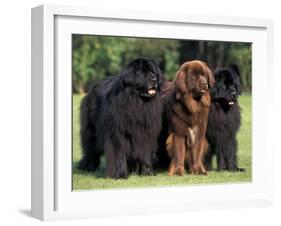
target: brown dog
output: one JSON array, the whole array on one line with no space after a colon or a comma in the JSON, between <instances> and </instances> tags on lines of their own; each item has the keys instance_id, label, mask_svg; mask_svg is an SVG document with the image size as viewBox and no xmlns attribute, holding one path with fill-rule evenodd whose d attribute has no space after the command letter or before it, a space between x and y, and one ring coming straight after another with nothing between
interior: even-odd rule
<instances>
[{"instance_id":1,"label":"brown dog","mask_svg":"<svg viewBox=\"0 0 281 226\"><path fill-rule=\"evenodd\" d=\"M177 73L175 83L175 91L169 96L166 107L169 124L169 135L166 141L166 149L171 160L169 168L169 175L183 175L185 171L185 163L187 163L191 174L207 174L203 164L204 153L207 149L207 142L205 139L205 135L211 98L210 99L209 87L214 85L215 81L212 73L205 63L198 60L186 62L182 65Z\"/></svg>"}]
</instances>

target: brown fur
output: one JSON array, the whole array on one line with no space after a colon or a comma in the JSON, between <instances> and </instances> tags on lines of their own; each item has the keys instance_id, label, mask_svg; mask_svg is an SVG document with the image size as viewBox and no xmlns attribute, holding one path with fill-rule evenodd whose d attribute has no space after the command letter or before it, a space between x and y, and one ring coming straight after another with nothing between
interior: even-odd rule
<instances>
[{"instance_id":1,"label":"brown fur","mask_svg":"<svg viewBox=\"0 0 281 226\"><path fill-rule=\"evenodd\" d=\"M169 175L183 175L185 171L185 162L189 167L190 174L206 174L206 171L202 161L208 146L205 136L206 129L211 98L210 97L209 88L214 85L214 81L213 74L204 62L196 60L184 63L177 73L175 81L175 90L170 96L167 107L169 124L169 135L166 141L166 146L167 152L171 160L169 168Z\"/></svg>"}]
</instances>

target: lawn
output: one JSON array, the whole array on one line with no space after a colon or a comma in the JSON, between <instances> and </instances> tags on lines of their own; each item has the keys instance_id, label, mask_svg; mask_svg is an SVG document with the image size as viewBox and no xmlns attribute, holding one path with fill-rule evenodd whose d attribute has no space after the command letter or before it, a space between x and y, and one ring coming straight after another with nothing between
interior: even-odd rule
<instances>
[{"instance_id":1,"label":"lawn","mask_svg":"<svg viewBox=\"0 0 281 226\"><path fill-rule=\"evenodd\" d=\"M246 169L246 172L233 173L229 172L209 172L207 176L201 175L186 175L181 177L179 176L169 177L165 171L157 173L156 176L142 176L132 175L127 179L120 179L116 180L110 179L104 177L105 167L105 162L102 158L102 163L99 169L95 172L88 173L77 169L77 164L81 157L82 150L80 146L79 129L79 107L82 96L78 95L74 95L73 98L73 190L94 189L117 188L139 187L152 186L152 187L159 186L183 185L219 183L232 183L247 182L251 181L252 171L251 165L252 147L251 131L252 131L251 117L252 113L252 99L250 95L242 95L239 100L242 111L242 124L238 136L238 141L239 149L238 153L239 159L239 167Z\"/></svg>"}]
</instances>

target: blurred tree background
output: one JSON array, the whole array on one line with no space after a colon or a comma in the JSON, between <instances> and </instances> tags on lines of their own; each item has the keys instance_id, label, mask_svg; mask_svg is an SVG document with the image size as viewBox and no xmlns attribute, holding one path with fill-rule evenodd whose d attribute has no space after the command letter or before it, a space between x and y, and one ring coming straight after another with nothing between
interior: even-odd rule
<instances>
[{"instance_id":1,"label":"blurred tree background","mask_svg":"<svg viewBox=\"0 0 281 226\"><path fill-rule=\"evenodd\" d=\"M107 76L112 75L118 75L122 69L133 59L139 57L148 57L154 59L158 64L167 79L172 80L174 77L180 65L186 61L197 59L205 61L212 70L214 70L219 67L226 67L232 64L237 64L241 72L241 82L243 91L251 92L251 43L207 41L175 40L148 38L130 38L103 36L73 35L72 40L72 63L73 93L82 93L87 92L88 87L91 82L102 79Z\"/></svg>"}]
</instances>

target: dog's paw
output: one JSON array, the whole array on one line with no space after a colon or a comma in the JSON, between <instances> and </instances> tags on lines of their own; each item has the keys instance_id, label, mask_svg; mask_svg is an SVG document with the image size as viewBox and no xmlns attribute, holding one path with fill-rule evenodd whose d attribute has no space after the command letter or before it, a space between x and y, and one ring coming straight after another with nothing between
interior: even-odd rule
<instances>
[{"instance_id":1,"label":"dog's paw","mask_svg":"<svg viewBox=\"0 0 281 226\"><path fill-rule=\"evenodd\" d=\"M184 167L177 167L175 170L175 174L179 176L183 176L185 174L185 170Z\"/></svg>"},{"instance_id":2,"label":"dog's paw","mask_svg":"<svg viewBox=\"0 0 281 226\"><path fill-rule=\"evenodd\" d=\"M184 167L180 166L181 167L176 167L172 169L169 170L168 175L171 176L178 175L179 176L183 176L185 174L185 170Z\"/></svg>"},{"instance_id":3,"label":"dog's paw","mask_svg":"<svg viewBox=\"0 0 281 226\"><path fill-rule=\"evenodd\" d=\"M244 172L247 171L243 168L239 168L237 167L233 170L231 171L236 172Z\"/></svg>"},{"instance_id":4,"label":"dog's paw","mask_svg":"<svg viewBox=\"0 0 281 226\"><path fill-rule=\"evenodd\" d=\"M237 168L237 171L241 172L245 172L247 170L244 168Z\"/></svg>"},{"instance_id":5,"label":"dog's paw","mask_svg":"<svg viewBox=\"0 0 281 226\"><path fill-rule=\"evenodd\" d=\"M108 173L107 176L108 178L115 179L127 179L128 177L128 172L124 170L125 171L119 171L112 173Z\"/></svg>"},{"instance_id":6,"label":"dog's paw","mask_svg":"<svg viewBox=\"0 0 281 226\"><path fill-rule=\"evenodd\" d=\"M144 176L154 176L155 175L152 170L151 167L145 166L144 165L141 169L141 170L140 174Z\"/></svg>"},{"instance_id":7,"label":"dog's paw","mask_svg":"<svg viewBox=\"0 0 281 226\"><path fill-rule=\"evenodd\" d=\"M199 175L199 174L203 175L207 175L207 172L203 164L195 164L192 166L191 173L192 174Z\"/></svg>"},{"instance_id":8,"label":"dog's paw","mask_svg":"<svg viewBox=\"0 0 281 226\"><path fill-rule=\"evenodd\" d=\"M90 162L86 159L82 159L78 164L77 168L81 170L87 171L89 172L94 171L96 170L98 166L95 164L91 162Z\"/></svg>"}]
</instances>

